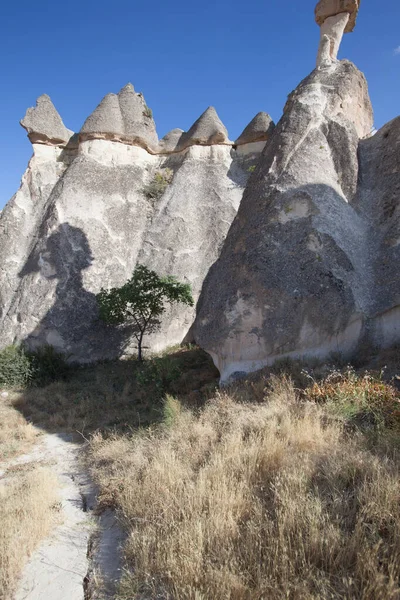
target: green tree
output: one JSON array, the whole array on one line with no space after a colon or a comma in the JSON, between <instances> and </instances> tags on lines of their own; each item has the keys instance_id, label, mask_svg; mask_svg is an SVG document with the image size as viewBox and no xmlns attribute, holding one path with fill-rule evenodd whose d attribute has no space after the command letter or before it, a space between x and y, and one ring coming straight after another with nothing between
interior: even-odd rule
<instances>
[{"instance_id":1,"label":"green tree","mask_svg":"<svg viewBox=\"0 0 400 600\"><path fill-rule=\"evenodd\" d=\"M100 317L106 324L117 325L127 323L133 326L134 334L138 344L138 360L143 361L142 350L143 338L146 333L150 333L158 329L160 322L159 318L166 309L167 304L179 302L190 306L194 305L190 284L181 283L173 276L160 277L157 273L142 265L137 265L131 278L120 288L113 288L109 290L101 289L100 293L96 295Z\"/></svg>"}]
</instances>

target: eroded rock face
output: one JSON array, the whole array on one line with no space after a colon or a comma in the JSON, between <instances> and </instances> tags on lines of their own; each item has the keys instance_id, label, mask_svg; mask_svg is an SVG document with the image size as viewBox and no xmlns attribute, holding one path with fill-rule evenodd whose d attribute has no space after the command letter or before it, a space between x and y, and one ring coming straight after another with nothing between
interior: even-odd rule
<instances>
[{"instance_id":1,"label":"eroded rock face","mask_svg":"<svg viewBox=\"0 0 400 600\"><path fill-rule=\"evenodd\" d=\"M24 341L31 347L50 344L75 360L85 362L114 357L133 350L131 331L108 328L98 321L95 295L103 287L119 286L130 277L138 261L149 266L162 275L171 274L191 283L195 298L199 296L203 280L219 252L236 212L249 175L248 168L257 161L263 146L238 153L229 145L217 141L227 139L224 127L211 111L189 137L189 147L179 150L177 146L183 130L175 130L165 137L156 153L143 148L144 137L138 140L134 137L138 132L135 108L142 110L144 101L128 85L117 95L108 95L86 123L83 133L65 148L34 145L35 154L24 177L22 187L1 214L0 273L0 339L3 346L16 341ZM175 307L167 315L158 334L146 339L146 345L154 351L183 341L194 320L194 309ZM148 196L146 190L158 173L166 173L170 182L163 195L157 198Z\"/></svg>"},{"instance_id":2,"label":"eroded rock face","mask_svg":"<svg viewBox=\"0 0 400 600\"><path fill-rule=\"evenodd\" d=\"M212 267L203 287L194 329L196 341L212 355L224 382L288 356L325 356L334 351L351 354L363 335L365 318L374 311L375 297L373 255L370 245L371 223L366 214L356 209L353 203L358 193L359 170L358 155L359 140L368 134L372 126L372 112L365 79L352 63L343 61L323 70L316 70L290 95L283 117L276 127L246 188L238 214L233 223L219 259Z\"/></svg>"},{"instance_id":3,"label":"eroded rock face","mask_svg":"<svg viewBox=\"0 0 400 600\"><path fill-rule=\"evenodd\" d=\"M28 108L25 117L21 120L20 124L27 130L29 138L32 143L41 143L50 145L65 146L74 133L66 128L59 114L55 108L49 96L45 94L38 98L35 107Z\"/></svg>"}]
</instances>

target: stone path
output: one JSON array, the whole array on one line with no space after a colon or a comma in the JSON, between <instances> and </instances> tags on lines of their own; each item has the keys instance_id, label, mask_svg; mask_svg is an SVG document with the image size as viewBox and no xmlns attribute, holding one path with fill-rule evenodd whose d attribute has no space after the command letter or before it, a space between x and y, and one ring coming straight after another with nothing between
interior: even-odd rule
<instances>
[{"instance_id":1,"label":"stone path","mask_svg":"<svg viewBox=\"0 0 400 600\"><path fill-rule=\"evenodd\" d=\"M112 511L107 511L97 517L94 512L96 498L95 489L83 467L79 459L83 444L77 443L70 434L53 434L45 433L38 444L31 453L18 458L11 465L40 461L49 463L60 481L60 499L62 515L62 523L54 529L51 535L40 544L33 554L23 570L14 600L107 600L114 597L116 584L119 578L121 557L120 548L124 538ZM104 582L101 591L97 587L98 580ZM5 473L0 466L0 477Z\"/></svg>"}]
</instances>

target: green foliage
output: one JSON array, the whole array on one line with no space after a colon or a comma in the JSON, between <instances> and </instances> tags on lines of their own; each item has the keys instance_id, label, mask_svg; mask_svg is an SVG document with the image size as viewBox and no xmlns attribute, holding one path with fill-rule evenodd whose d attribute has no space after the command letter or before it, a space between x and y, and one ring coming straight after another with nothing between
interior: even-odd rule
<instances>
[{"instance_id":1,"label":"green foliage","mask_svg":"<svg viewBox=\"0 0 400 600\"><path fill-rule=\"evenodd\" d=\"M181 371L179 364L168 356L156 358L142 363L141 368L137 370L135 375L137 383L144 388L153 388L153 392L157 398L161 398L169 389L170 385L180 377Z\"/></svg>"},{"instance_id":2,"label":"green foliage","mask_svg":"<svg viewBox=\"0 0 400 600\"><path fill-rule=\"evenodd\" d=\"M182 406L178 399L171 395L167 394L164 401L163 410L163 421L166 426L171 427L177 420L182 411Z\"/></svg>"},{"instance_id":3,"label":"green foliage","mask_svg":"<svg viewBox=\"0 0 400 600\"><path fill-rule=\"evenodd\" d=\"M251 166L246 170L250 173L253 173L255 170L256 169L256 165L253 165Z\"/></svg>"},{"instance_id":4,"label":"green foliage","mask_svg":"<svg viewBox=\"0 0 400 600\"><path fill-rule=\"evenodd\" d=\"M66 362L64 355L59 353L51 346L45 346L34 352L25 350L23 346L11 345L0 352L0 385L14 387L12 386L25 387L31 385L42 386L57 380L64 379L69 372L70 367Z\"/></svg>"},{"instance_id":5,"label":"green foliage","mask_svg":"<svg viewBox=\"0 0 400 600\"><path fill-rule=\"evenodd\" d=\"M150 200L156 200L160 198L163 194L168 186L172 181L173 177L173 173L172 169L167 168L163 170L156 172L151 182L144 187L142 191L145 196Z\"/></svg>"},{"instance_id":6,"label":"green foliage","mask_svg":"<svg viewBox=\"0 0 400 600\"><path fill-rule=\"evenodd\" d=\"M312 379L312 385L305 390L306 397L316 402L326 404L329 410L335 414L341 416L347 420L359 425L382 430L386 428L400 432L400 393L392 384L384 381L382 372L378 373L366 372L359 374L351 367L347 367L343 372L334 370L321 383Z\"/></svg>"},{"instance_id":7,"label":"green foliage","mask_svg":"<svg viewBox=\"0 0 400 600\"><path fill-rule=\"evenodd\" d=\"M143 115L148 118L152 118L153 114L151 109L146 105L143 111Z\"/></svg>"},{"instance_id":8,"label":"green foliage","mask_svg":"<svg viewBox=\"0 0 400 600\"><path fill-rule=\"evenodd\" d=\"M25 387L30 383L33 377L33 370L30 357L21 346L11 345L0 352L0 386L18 386Z\"/></svg>"},{"instance_id":9,"label":"green foliage","mask_svg":"<svg viewBox=\"0 0 400 600\"><path fill-rule=\"evenodd\" d=\"M155 331L159 326L159 318L166 309L166 304L179 302L193 307L194 302L189 284L181 283L173 276L160 277L157 273L142 265L137 265L132 276L122 287L109 290L102 289L96 297L98 303L100 318L105 322L112 325L131 324L134 329L134 334L138 343L138 359L142 361L142 343L145 332Z\"/></svg>"}]
</instances>

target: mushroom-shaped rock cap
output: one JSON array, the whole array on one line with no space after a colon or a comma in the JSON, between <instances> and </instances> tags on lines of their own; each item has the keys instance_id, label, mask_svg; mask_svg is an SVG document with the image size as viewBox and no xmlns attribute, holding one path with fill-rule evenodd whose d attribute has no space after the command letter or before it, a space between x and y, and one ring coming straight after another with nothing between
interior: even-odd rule
<instances>
[{"instance_id":1,"label":"mushroom-shaped rock cap","mask_svg":"<svg viewBox=\"0 0 400 600\"><path fill-rule=\"evenodd\" d=\"M343 13L349 13L350 15L349 21L345 29L345 33L352 32L355 26L357 15L360 5L361 0L320 0L315 9L315 18L318 25L321 26L327 18Z\"/></svg>"},{"instance_id":2,"label":"mushroom-shaped rock cap","mask_svg":"<svg viewBox=\"0 0 400 600\"><path fill-rule=\"evenodd\" d=\"M86 120L81 130L81 137L106 139L142 146L147 149L155 149L159 143L151 111L147 106L142 94L135 92L132 84L128 84L117 94L107 94L94 111Z\"/></svg>"},{"instance_id":3,"label":"mushroom-shaped rock cap","mask_svg":"<svg viewBox=\"0 0 400 600\"><path fill-rule=\"evenodd\" d=\"M21 126L25 128L32 143L38 142L41 143L48 143L56 145L65 145L74 133L66 128L60 116L48 95L44 94L37 99L35 107L28 108L25 116L20 122Z\"/></svg>"},{"instance_id":4,"label":"mushroom-shaped rock cap","mask_svg":"<svg viewBox=\"0 0 400 600\"><path fill-rule=\"evenodd\" d=\"M214 107L209 107L192 126L188 132L182 135L177 148L180 150L193 145L204 145L227 144L229 143L228 134L227 130L219 118L217 113Z\"/></svg>"},{"instance_id":5,"label":"mushroom-shaped rock cap","mask_svg":"<svg viewBox=\"0 0 400 600\"><path fill-rule=\"evenodd\" d=\"M267 140L270 136L275 126L275 125L270 116L264 112L259 112L246 127L235 142L235 145L240 145L255 142Z\"/></svg>"},{"instance_id":6,"label":"mushroom-shaped rock cap","mask_svg":"<svg viewBox=\"0 0 400 600\"><path fill-rule=\"evenodd\" d=\"M176 128L167 133L159 142L159 151L162 153L172 152L175 151L183 134L186 133L182 129Z\"/></svg>"}]
</instances>

